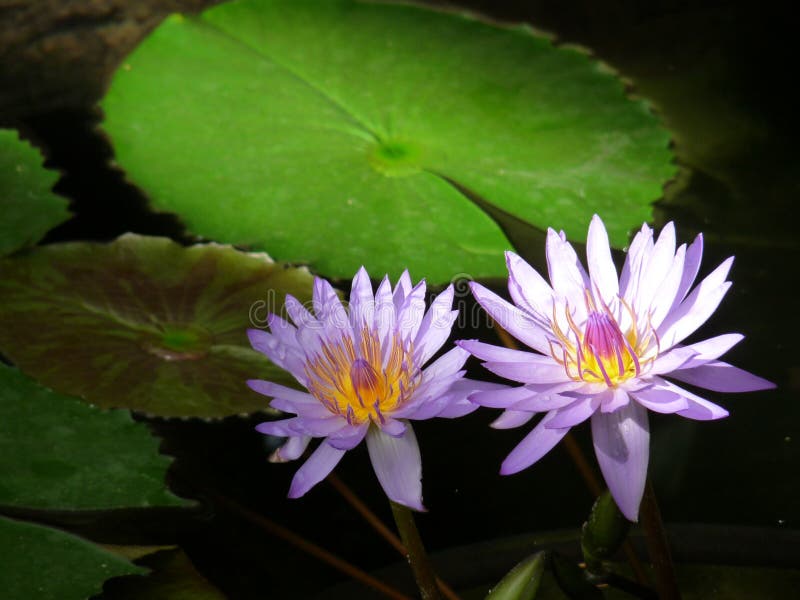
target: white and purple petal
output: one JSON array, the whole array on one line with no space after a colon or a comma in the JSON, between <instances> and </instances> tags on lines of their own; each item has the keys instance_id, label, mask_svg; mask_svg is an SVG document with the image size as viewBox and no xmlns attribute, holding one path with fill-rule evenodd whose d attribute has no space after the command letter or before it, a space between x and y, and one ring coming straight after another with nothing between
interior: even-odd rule
<instances>
[{"instance_id":1,"label":"white and purple petal","mask_svg":"<svg viewBox=\"0 0 800 600\"><path fill-rule=\"evenodd\" d=\"M518 308L503 299L483 286L471 281L470 287L476 300L498 325L526 345L544 354L549 352L548 336L543 328L528 315Z\"/></svg>"},{"instance_id":2,"label":"white and purple petal","mask_svg":"<svg viewBox=\"0 0 800 600\"><path fill-rule=\"evenodd\" d=\"M607 305L619 294L619 282L615 266L611 254L609 240L603 221L595 214L591 221L587 238L586 254L590 278L593 285L592 292L597 291L600 295L600 300Z\"/></svg>"},{"instance_id":3,"label":"white and purple petal","mask_svg":"<svg viewBox=\"0 0 800 600\"><path fill-rule=\"evenodd\" d=\"M418 444L412 427L408 425L401 437L394 437L386 434L376 427L370 427L366 437L367 449L376 475L387 496L393 501L419 511L423 511L421 480L422 476L421 458Z\"/></svg>"},{"instance_id":4,"label":"white and purple petal","mask_svg":"<svg viewBox=\"0 0 800 600\"><path fill-rule=\"evenodd\" d=\"M643 494L646 480L649 455L649 428L647 410L636 402L630 402L623 407L611 413L595 412L591 421L593 442L598 462L611 494L621 511L630 521L637 522L639 507Z\"/></svg>"},{"instance_id":5,"label":"white and purple petal","mask_svg":"<svg viewBox=\"0 0 800 600\"><path fill-rule=\"evenodd\" d=\"M554 429L547 426L548 422L555 416L555 410L545 416L523 439L511 452L502 463L500 471L501 475L508 475L519 472L535 463L554 447L568 432L570 428Z\"/></svg>"},{"instance_id":6,"label":"white and purple petal","mask_svg":"<svg viewBox=\"0 0 800 600\"><path fill-rule=\"evenodd\" d=\"M291 461L300 457L305 451L312 437L308 436L293 436L288 438L286 442L272 453L269 458L269 462L274 463L282 463Z\"/></svg>"},{"instance_id":7,"label":"white and purple petal","mask_svg":"<svg viewBox=\"0 0 800 600\"><path fill-rule=\"evenodd\" d=\"M509 292L515 304L527 310L538 318L546 321L550 316L552 310L553 296L553 290L543 277L524 260L515 253L507 251L505 255L507 267L509 273L508 286Z\"/></svg>"},{"instance_id":8,"label":"white and purple petal","mask_svg":"<svg viewBox=\"0 0 800 600\"><path fill-rule=\"evenodd\" d=\"M338 449L323 441L298 470L293 477L288 495L289 498L299 498L309 491L312 487L328 476L344 455L346 451Z\"/></svg>"},{"instance_id":9,"label":"white and purple petal","mask_svg":"<svg viewBox=\"0 0 800 600\"><path fill-rule=\"evenodd\" d=\"M723 262L696 287L681 303L672 309L658 328L657 332L659 336L662 350L666 350L679 343L703 324L713 313L717 308L730 287L731 283L725 281L733 261L733 256Z\"/></svg>"},{"instance_id":10,"label":"white and purple petal","mask_svg":"<svg viewBox=\"0 0 800 600\"><path fill-rule=\"evenodd\" d=\"M490 427L497 429L507 429L519 427L529 422L535 415L535 413L524 411L510 410L506 410L490 424Z\"/></svg>"},{"instance_id":11,"label":"white and purple petal","mask_svg":"<svg viewBox=\"0 0 800 600\"><path fill-rule=\"evenodd\" d=\"M702 388L718 392L746 392L763 390L775 388L775 384L765 379L721 361L714 360L700 366L676 370L667 374L671 378Z\"/></svg>"},{"instance_id":12,"label":"white and purple petal","mask_svg":"<svg viewBox=\"0 0 800 600\"><path fill-rule=\"evenodd\" d=\"M372 325L374 318L375 301L371 282L366 269L362 266L353 278L349 300L349 317L352 329L359 332L363 327Z\"/></svg>"}]
</instances>

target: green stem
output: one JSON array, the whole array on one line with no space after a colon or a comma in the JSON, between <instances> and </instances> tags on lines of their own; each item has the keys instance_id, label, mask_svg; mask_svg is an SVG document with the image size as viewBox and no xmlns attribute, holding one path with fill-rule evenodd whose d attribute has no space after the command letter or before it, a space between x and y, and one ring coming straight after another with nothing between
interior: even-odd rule
<instances>
[{"instance_id":1,"label":"green stem","mask_svg":"<svg viewBox=\"0 0 800 600\"><path fill-rule=\"evenodd\" d=\"M674 568L663 523L652 484L648 477L646 484L644 495L642 500L640 512L641 524L644 530L647 549L655 573L656 585L659 600L680 600L681 596L675 576Z\"/></svg>"},{"instance_id":2,"label":"green stem","mask_svg":"<svg viewBox=\"0 0 800 600\"><path fill-rule=\"evenodd\" d=\"M392 511L401 539L406 550L406 556L421 594L422 600L441 600L440 592L437 585L435 576L425 550L411 510L406 506L390 501Z\"/></svg>"}]
</instances>

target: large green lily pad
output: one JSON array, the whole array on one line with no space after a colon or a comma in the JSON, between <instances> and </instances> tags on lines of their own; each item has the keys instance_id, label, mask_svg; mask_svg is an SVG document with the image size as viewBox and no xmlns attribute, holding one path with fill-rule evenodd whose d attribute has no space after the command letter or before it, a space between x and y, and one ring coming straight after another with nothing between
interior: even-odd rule
<instances>
[{"instance_id":1,"label":"large green lily pad","mask_svg":"<svg viewBox=\"0 0 800 600\"><path fill-rule=\"evenodd\" d=\"M8 600L85 600L100 592L104 581L115 576L143 573L143 569L85 540L61 531L33 524L15 521L0 517L0 546L4 551L0 566L0 581L2 585L2 597Z\"/></svg>"},{"instance_id":2,"label":"large green lily pad","mask_svg":"<svg viewBox=\"0 0 800 600\"><path fill-rule=\"evenodd\" d=\"M71 215L67 209L67 200L54 194L51 190L59 177L58 173L44 168L41 153L26 142L20 140L16 131L8 130L0 130L0 215L0 257L9 254L27 245L35 244L51 229L67 219Z\"/></svg>"},{"instance_id":3,"label":"large green lily pad","mask_svg":"<svg viewBox=\"0 0 800 600\"><path fill-rule=\"evenodd\" d=\"M627 99L620 79L579 50L554 47L549 39L525 27L498 27L464 15L440 13L414 6L340 1L245 0L217 6L194 18L170 17L129 58L116 74L103 106L119 163L150 196L154 207L179 214L190 229L212 239L267 248L279 259L306 261L328 276L349 277L363 263L372 272L398 274L404 267L437 283L460 272L476 277L504 275L501 253L510 245L499 227L454 185L470 190L500 209L539 227L563 227L572 238L582 238L592 213L602 214L614 244L624 246L630 229L651 218L650 203L660 197L663 182L674 174L667 136L644 102Z\"/></svg>"},{"instance_id":4,"label":"large green lily pad","mask_svg":"<svg viewBox=\"0 0 800 600\"><path fill-rule=\"evenodd\" d=\"M169 240L128 234L109 244L89 243L56 244L34 249L24 255L0 261L0 350L24 372L57 391L78 396L103 408L125 407L153 415L215 417L266 410L264 398L247 388L245 380L260 377L291 384L291 376L250 348L245 329L260 324L268 311L280 311L287 291L304 301L310 297L312 278L307 270L274 263L264 254L245 254L229 247L212 244L185 248Z\"/></svg>"},{"instance_id":5,"label":"large green lily pad","mask_svg":"<svg viewBox=\"0 0 800 600\"><path fill-rule=\"evenodd\" d=\"M159 453L158 440L151 435L146 425L135 422L127 411L105 411L43 388L14 369L0 364L0 504L40 509L88 510L136 507L180 505L184 502L168 491L164 479L171 460Z\"/></svg>"}]
</instances>

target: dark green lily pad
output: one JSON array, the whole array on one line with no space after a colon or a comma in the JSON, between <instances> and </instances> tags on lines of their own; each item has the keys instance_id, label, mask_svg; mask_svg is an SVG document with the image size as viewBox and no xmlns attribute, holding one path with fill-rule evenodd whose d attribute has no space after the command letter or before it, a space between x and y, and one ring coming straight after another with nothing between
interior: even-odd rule
<instances>
[{"instance_id":1,"label":"dark green lily pad","mask_svg":"<svg viewBox=\"0 0 800 600\"><path fill-rule=\"evenodd\" d=\"M88 510L136 507L182 505L183 501L168 491L164 479L171 460L159 453L158 440L151 435L146 425L135 422L127 411L105 411L43 388L14 369L0 364L0 504L40 509Z\"/></svg>"},{"instance_id":2,"label":"dark green lily pad","mask_svg":"<svg viewBox=\"0 0 800 600\"><path fill-rule=\"evenodd\" d=\"M0 581L2 585L2 597L8 600L84 600L100 592L104 581L112 577L132 574L143 573L143 569L85 540L61 531L33 524L15 521L0 517L0 546L4 551L0 566Z\"/></svg>"},{"instance_id":3,"label":"dark green lily pad","mask_svg":"<svg viewBox=\"0 0 800 600\"><path fill-rule=\"evenodd\" d=\"M109 244L71 243L37 248L21 256L0 261L0 351L26 373L59 392L75 395L104 408L125 407L153 415L215 417L266 410L265 398L247 388L245 380L259 377L291 384L291 376L250 348L245 329L258 324L268 311L280 311L287 291L304 301L310 297L312 278L307 270L274 263L264 255L247 254L215 244L185 248L169 240L128 234Z\"/></svg>"},{"instance_id":4,"label":"dark green lily pad","mask_svg":"<svg viewBox=\"0 0 800 600\"><path fill-rule=\"evenodd\" d=\"M197 571L185 553L179 549L171 549L157 552L143 558L137 562L152 569L148 576L125 577L108 583L104 589L103 600L224 600L226 597Z\"/></svg>"},{"instance_id":5,"label":"dark green lily pad","mask_svg":"<svg viewBox=\"0 0 800 600\"><path fill-rule=\"evenodd\" d=\"M439 283L461 272L477 277L505 275L501 253L510 245L498 226L453 184L473 191L496 207L539 227L563 227L572 238L582 238L592 213L602 214L614 244L624 246L630 229L651 218L651 203L661 196L662 185L674 172L666 134L643 102L628 100L619 79L579 50L554 47L550 40L526 27L504 28L462 15L433 12L417 6L337 1L244 0L216 6L197 18L170 17L129 58L116 75L103 106L119 163L150 196L154 207L179 214L191 230L213 239L265 248L281 259L305 261L328 276L349 277L363 262L372 273L396 275L404 268Z\"/></svg>"},{"instance_id":6,"label":"dark green lily pad","mask_svg":"<svg viewBox=\"0 0 800 600\"><path fill-rule=\"evenodd\" d=\"M0 215L0 257L9 254L25 246L35 244L51 229L70 217L67 200L54 194L51 190L59 177L59 173L43 168L43 156L27 142L20 140L16 131L8 130L0 130Z\"/></svg>"}]
</instances>

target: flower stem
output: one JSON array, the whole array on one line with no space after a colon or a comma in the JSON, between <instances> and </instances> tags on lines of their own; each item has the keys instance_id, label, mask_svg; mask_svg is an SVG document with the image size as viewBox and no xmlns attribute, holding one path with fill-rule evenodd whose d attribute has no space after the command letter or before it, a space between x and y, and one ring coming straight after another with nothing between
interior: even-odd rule
<instances>
[{"instance_id":1,"label":"flower stem","mask_svg":"<svg viewBox=\"0 0 800 600\"><path fill-rule=\"evenodd\" d=\"M355 493L336 474L332 473L326 479L332 486L364 519L370 526L400 554L405 557L407 554L405 547L402 542ZM437 585L443 596L449 600L460 600L460 598L452 588L437 575L436 580Z\"/></svg>"},{"instance_id":2,"label":"flower stem","mask_svg":"<svg viewBox=\"0 0 800 600\"><path fill-rule=\"evenodd\" d=\"M344 560L333 553L309 541L287 528L239 504L233 500L221 494L206 488L203 492L220 506L254 524L267 533L285 541L296 548L325 563L344 574L375 590L391 600L413 600L406 595Z\"/></svg>"},{"instance_id":3,"label":"flower stem","mask_svg":"<svg viewBox=\"0 0 800 600\"><path fill-rule=\"evenodd\" d=\"M640 512L641 524L644 530L647 549L655 573L656 585L659 600L681 600L681 595L677 583L669 547L663 523L652 484L648 477L646 484L644 495L642 500Z\"/></svg>"},{"instance_id":4,"label":"flower stem","mask_svg":"<svg viewBox=\"0 0 800 600\"><path fill-rule=\"evenodd\" d=\"M404 546L406 550L406 556L421 594L422 600L441 600L441 596L437 585L435 576L425 550L411 510L406 506L390 501L393 515Z\"/></svg>"}]
</instances>

